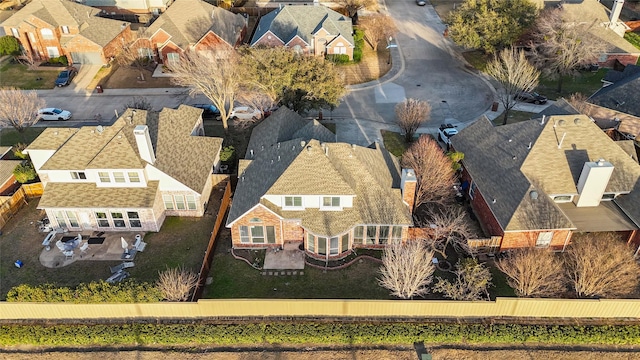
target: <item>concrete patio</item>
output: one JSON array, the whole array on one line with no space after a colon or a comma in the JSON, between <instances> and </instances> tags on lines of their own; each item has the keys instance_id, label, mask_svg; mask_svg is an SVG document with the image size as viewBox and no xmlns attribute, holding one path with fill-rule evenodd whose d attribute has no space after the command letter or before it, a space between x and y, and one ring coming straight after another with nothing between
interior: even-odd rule
<instances>
[{"instance_id":1,"label":"concrete patio","mask_svg":"<svg viewBox=\"0 0 640 360\"><path fill-rule=\"evenodd\" d=\"M123 259L124 250L121 243L121 236L127 241L129 249L132 249L135 242L135 235L140 234L144 239L144 233L138 232L106 232L102 233L98 232L70 232L68 233L56 234L54 239L51 242L50 250L43 249L39 258L41 264L46 267L51 268L58 268L66 266L77 261L120 261L122 260L131 261L135 258L136 254L135 250L130 250L131 258ZM82 242L85 242L91 238L105 238L101 244L90 244L87 250L81 251L79 247L74 249L72 258L68 258L55 246L55 242L59 240L63 237L73 237L82 234ZM43 234L43 237L47 234Z\"/></svg>"},{"instance_id":2,"label":"concrete patio","mask_svg":"<svg viewBox=\"0 0 640 360\"><path fill-rule=\"evenodd\" d=\"M299 243L286 243L283 248L269 249L266 251L263 269L266 270L302 270L305 266L305 255L303 251L299 250Z\"/></svg>"}]
</instances>

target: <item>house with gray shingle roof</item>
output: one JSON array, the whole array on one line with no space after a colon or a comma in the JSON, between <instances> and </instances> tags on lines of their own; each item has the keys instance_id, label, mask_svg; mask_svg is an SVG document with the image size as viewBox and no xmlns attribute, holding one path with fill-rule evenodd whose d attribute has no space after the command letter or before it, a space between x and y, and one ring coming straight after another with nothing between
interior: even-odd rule
<instances>
[{"instance_id":1,"label":"house with gray shingle roof","mask_svg":"<svg viewBox=\"0 0 640 360\"><path fill-rule=\"evenodd\" d=\"M44 186L44 192L37 207L46 211L54 226L75 231L89 230L110 231L136 230L145 231L159 231L166 216L203 216L213 185L211 174L219 164L219 154L223 139L203 136L204 132L201 109L183 105L176 109L166 108L159 112L129 109L111 126L86 126L79 128L47 128L26 149Z\"/></svg>"},{"instance_id":2,"label":"house with gray shingle roof","mask_svg":"<svg viewBox=\"0 0 640 360\"><path fill-rule=\"evenodd\" d=\"M46 59L62 56L67 56L69 63L82 64L105 64L120 52L124 42L130 41L131 37L130 23L121 21L103 18L99 16L101 10L66 0L33 0L1 24L7 34L17 38L26 52L33 54L36 59Z\"/></svg>"},{"instance_id":3,"label":"house with gray shingle roof","mask_svg":"<svg viewBox=\"0 0 640 360\"><path fill-rule=\"evenodd\" d=\"M324 56L328 54L347 54L353 60L353 51L355 44L353 37L352 19L324 6L285 5L261 17L250 44L252 46L284 46L301 53L319 56Z\"/></svg>"},{"instance_id":4,"label":"house with gray shingle roof","mask_svg":"<svg viewBox=\"0 0 640 360\"><path fill-rule=\"evenodd\" d=\"M202 0L177 0L146 29L142 31L143 35L137 40L136 44L141 54L152 56L158 61L164 63L179 60L179 54L189 49L200 50L222 49L220 48L232 49L240 45L243 37L246 32L247 20L242 15L233 13L225 9L214 6Z\"/></svg>"},{"instance_id":5,"label":"house with gray shingle roof","mask_svg":"<svg viewBox=\"0 0 640 360\"><path fill-rule=\"evenodd\" d=\"M640 165L621 145L610 138L586 115L557 115L496 127L484 117L452 137L452 147L466 155L463 161L463 187L487 235L500 237L499 251L521 247L548 247L562 251L570 243L573 232L598 232L611 231L634 235L640 224L640 209L635 202L640 193L637 189L640 178Z\"/></svg>"},{"instance_id":6,"label":"house with gray shingle roof","mask_svg":"<svg viewBox=\"0 0 640 360\"><path fill-rule=\"evenodd\" d=\"M308 255L323 259L345 257L355 248L367 247L374 248L406 239L409 226L413 225L411 210L415 193L416 180L410 171L400 169L397 159L377 143L367 147L335 142L335 135L316 121L305 120L289 109L281 107L253 130L245 159L239 160L238 181L226 226L231 229L233 248L253 248L280 247L287 243L297 243L303 246Z\"/></svg>"}]
</instances>

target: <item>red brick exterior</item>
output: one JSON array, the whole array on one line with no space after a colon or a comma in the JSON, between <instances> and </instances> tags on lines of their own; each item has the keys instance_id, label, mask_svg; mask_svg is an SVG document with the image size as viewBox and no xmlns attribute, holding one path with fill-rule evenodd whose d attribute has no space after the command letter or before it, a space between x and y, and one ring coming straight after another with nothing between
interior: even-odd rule
<instances>
[{"instance_id":1,"label":"red brick exterior","mask_svg":"<svg viewBox=\"0 0 640 360\"><path fill-rule=\"evenodd\" d=\"M489 207L481 193L480 189L476 187L473 198L470 200L472 207L482 226L484 231L490 236L501 236L505 233ZM465 195L469 196L469 191L471 187L472 180L466 168L463 168L461 179L469 183L469 188Z\"/></svg>"},{"instance_id":2,"label":"red brick exterior","mask_svg":"<svg viewBox=\"0 0 640 360\"><path fill-rule=\"evenodd\" d=\"M279 38L275 36L272 32L269 31L263 35L253 46L266 46L271 47L282 46L286 45Z\"/></svg>"},{"instance_id":3,"label":"red brick exterior","mask_svg":"<svg viewBox=\"0 0 640 360\"><path fill-rule=\"evenodd\" d=\"M252 210L248 212L234 223L231 228L232 244L234 248L262 248L270 246L282 246L283 242L281 220L279 217L262 205L259 205ZM240 226L259 226L257 225L274 226L275 230L275 244L250 244L242 243L240 237ZM251 222L252 219L260 219L260 222ZM286 239L290 241L295 239Z\"/></svg>"},{"instance_id":4,"label":"red brick exterior","mask_svg":"<svg viewBox=\"0 0 640 360\"><path fill-rule=\"evenodd\" d=\"M639 55L625 54L608 54L606 60L603 62L597 62L601 67L612 68L617 59L621 64L625 65L635 65L638 60Z\"/></svg>"},{"instance_id":5,"label":"red brick exterior","mask_svg":"<svg viewBox=\"0 0 640 360\"><path fill-rule=\"evenodd\" d=\"M415 197L417 185L417 181L407 181L404 183L404 187L402 190L403 201L407 204L410 211L413 215L415 201Z\"/></svg>"},{"instance_id":6,"label":"red brick exterior","mask_svg":"<svg viewBox=\"0 0 640 360\"><path fill-rule=\"evenodd\" d=\"M500 252L506 250L527 247L536 247L536 242L540 233L546 231L532 231L530 232L505 232L503 236L500 248ZM552 250L563 250L564 246L570 244L572 231L568 230L548 230L553 232L553 237L549 246Z\"/></svg>"}]
</instances>

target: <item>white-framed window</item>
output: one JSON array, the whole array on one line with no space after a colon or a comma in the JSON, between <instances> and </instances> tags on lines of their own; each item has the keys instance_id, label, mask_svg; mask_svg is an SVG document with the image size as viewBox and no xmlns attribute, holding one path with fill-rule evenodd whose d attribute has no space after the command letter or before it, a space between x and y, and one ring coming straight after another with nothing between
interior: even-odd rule
<instances>
[{"instance_id":1,"label":"white-framed window","mask_svg":"<svg viewBox=\"0 0 640 360\"><path fill-rule=\"evenodd\" d=\"M284 204L283 208L288 209L286 208L293 209L301 209L303 208L302 201L302 197L300 196L285 196L284 199Z\"/></svg>"},{"instance_id":2,"label":"white-framed window","mask_svg":"<svg viewBox=\"0 0 640 360\"><path fill-rule=\"evenodd\" d=\"M307 251L312 252L312 253L315 252L315 237L313 234L309 233L307 233L307 243L306 247Z\"/></svg>"},{"instance_id":3,"label":"white-framed window","mask_svg":"<svg viewBox=\"0 0 640 360\"><path fill-rule=\"evenodd\" d=\"M477 188L476 183L472 181L470 186L469 189L469 195L470 199L474 199L475 192Z\"/></svg>"},{"instance_id":4,"label":"white-framed window","mask_svg":"<svg viewBox=\"0 0 640 360\"><path fill-rule=\"evenodd\" d=\"M59 227L67 228L67 225L66 219L63 212L61 211L56 211L54 214L56 221L57 222Z\"/></svg>"},{"instance_id":5,"label":"white-framed window","mask_svg":"<svg viewBox=\"0 0 640 360\"><path fill-rule=\"evenodd\" d=\"M364 234L364 227L362 226L358 226L354 228L354 236L353 243L356 244L363 244Z\"/></svg>"},{"instance_id":6,"label":"white-framed window","mask_svg":"<svg viewBox=\"0 0 640 360\"><path fill-rule=\"evenodd\" d=\"M153 53L151 49L147 48L138 48L138 54L140 58L145 58L152 59L153 57Z\"/></svg>"},{"instance_id":7,"label":"white-framed window","mask_svg":"<svg viewBox=\"0 0 640 360\"><path fill-rule=\"evenodd\" d=\"M392 229L391 239L391 243L396 244L401 243L402 241L402 227L400 226L393 226Z\"/></svg>"},{"instance_id":8,"label":"white-framed window","mask_svg":"<svg viewBox=\"0 0 640 360\"><path fill-rule=\"evenodd\" d=\"M239 230L240 232L240 237L241 243L249 243L250 241L249 230L248 226L240 226Z\"/></svg>"},{"instance_id":9,"label":"white-framed window","mask_svg":"<svg viewBox=\"0 0 640 360\"><path fill-rule=\"evenodd\" d=\"M337 42L334 48L334 54L346 54L346 48L343 42Z\"/></svg>"},{"instance_id":10,"label":"white-framed window","mask_svg":"<svg viewBox=\"0 0 640 360\"><path fill-rule=\"evenodd\" d=\"M124 174L124 172L114 172L113 175L115 183L125 183L126 181Z\"/></svg>"},{"instance_id":11,"label":"white-framed window","mask_svg":"<svg viewBox=\"0 0 640 360\"><path fill-rule=\"evenodd\" d=\"M186 199L187 205L188 210L196 210L197 208L196 200L194 195L186 195Z\"/></svg>"},{"instance_id":12,"label":"white-framed window","mask_svg":"<svg viewBox=\"0 0 640 360\"><path fill-rule=\"evenodd\" d=\"M139 173L137 172L128 172L128 174L129 182L134 183L139 183L140 181Z\"/></svg>"},{"instance_id":13,"label":"white-framed window","mask_svg":"<svg viewBox=\"0 0 640 360\"><path fill-rule=\"evenodd\" d=\"M58 48L55 46L51 47L46 47L46 49L47 53L50 58L55 58L60 56L60 54Z\"/></svg>"},{"instance_id":14,"label":"white-framed window","mask_svg":"<svg viewBox=\"0 0 640 360\"><path fill-rule=\"evenodd\" d=\"M322 255L327 255L327 238L325 237L317 237L317 254Z\"/></svg>"},{"instance_id":15,"label":"white-framed window","mask_svg":"<svg viewBox=\"0 0 640 360\"><path fill-rule=\"evenodd\" d=\"M68 26L61 26L62 33L64 34L68 34L70 33L69 28Z\"/></svg>"},{"instance_id":16,"label":"white-framed window","mask_svg":"<svg viewBox=\"0 0 640 360\"><path fill-rule=\"evenodd\" d=\"M377 226L373 225L368 225L370 226L366 226L366 233L365 244L371 245L376 244Z\"/></svg>"},{"instance_id":17,"label":"white-framed window","mask_svg":"<svg viewBox=\"0 0 640 360\"><path fill-rule=\"evenodd\" d=\"M114 227L121 228L127 227L126 226L123 214L122 212L111 212L111 216L114 224Z\"/></svg>"},{"instance_id":18,"label":"white-framed window","mask_svg":"<svg viewBox=\"0 0 640 360\"><path fill-rule=\"evenodd\" d=\"M553 201L557 203L564 203L571 202L573 197L572 195L555 195L557 196L553 196Z\"/></svg>"},{"instance_id":19,"label":"white-framed window","mask_svg":"<svg viewBox=\"0 0 640 360\"><path fill-rule=\"evenodd\" d=\"M275 226L270 226L257 225L253 226L239 226L240 233L240 237L241 243L264 244L266 239L266 243L271 244L275 244Z\"/></svg>"},{"instance_id":20,"label":"white-framed window","mask_svg":"<svg viewBox=\"0 0 640 360\"><path fill-rule=\"evenodd\" d=\"M168 53L167 56L167 61L169 66L176 64L180 61L180 55L177 53Z\"/></svg>"},{"instance_id":21,"label":"white-framed window","mask_svg":"<svg viewBox=\"0 0 640 360\"><path fill-rule=\"evenodd\" d=\"M378 238L378 243L381 244L387 244L389 240L389 226L381 226L379 227Z\"/></svg>"},{"instance_id":22,"label":"white-framed window","mask_svg":"<svg viewBox=\"0 0 640 360\"><path fill-rule=\"evenodd\" d=\"M105 183L110 183L110 177L108 172L98 172L98 174L100 182Z\"/></svg>"},{"instance_id":23,"label":"white-framed window","mask_svg":"<svg viewBox=\"0 0 640 360\"><path fill-rule=\"evenodd\" d=\"M346 252L349 248L349 235L348 233L341 235L341 247L340 251L342 252Z\"/></svg>"},{"instance_id":24,"label":"white-framed window","mask_svg":"<svg viewBox=\"0 0 640 360\"><path fill-rule=\"evenodd\" d=\"M86 180L86 174L83 172L72 171L71 174L72 179L77 180Z\"/></svg>"},{"instance_id":25,"label":"white-framed window","mask_svg":"<svg viewBox=\"0 0 640 360\"><path fill-rule=\"evenodd\" d=\"M186 206L185 202L184 197L183 195L174 195L174 198L177 211L178 210L186 210Z\"/></svg>"},{"instance_id":26,"label":"white-framed window","mask_svg":"<svg viewBox=\"0 0 640 360\"><path fill-rule=\"evenodd\" d=\"M20 37L19 32L17 28L11 28L11 31L14 37L18 38Z\"/></svg>"},{"instance_id":27,"label":"white-framed window","mask_svg":"<svg viewBox=\"0 0 640 360\"><path fill-rule=\"evenodd\" d=\"M104 212L96 212L95 214L97 222L98 227L110 227L110 224L106 213Z\"/></svg>"},{"instance_id":28,"label":"white-framed window","mask_svg":"<svg viewBox=\"0 0 640 360\"><path fill-rule=\"evenodd\" d=\"M548 247L553 238L553 232L551 231L549 232L540 232L536 241L536 247Z\"/></svg>"},{"instance_id":29,"label":"white-framed window","mask_svg":"<svg viewBox=\"0 0 640 360\"><path fill-rule=\"evenodd\" d=\"M323 197L322 198L321 205L321 209L340 209L340 197L336 196L325 196Z\"/></svg>"},{"instance_id":30,"label":"white-framed window","mask_svg":"<svg viewBox=\"0 0 640 360\"><path fill-rule=\"evenodd\" d=\"M329 241L329 255L337 255L339 254L340 246L340 239L337 237L331 237Z\"/></svg>"},{"instance_id":31,"label":"white-framed window","mask_svg":"<svg viewBox=\"0 0 640 360\"><path fill-rule=\"evenodd\" d=\"M129 220L129 224L131 228L140 228L142 227L138 212L129 211L128 213L127 211L127 216Z\"/></svg>"},{"instance_id":32,"label":"white-framed window","mask_svg":"<svg viewBox=\"0 0 640 360\"><path fill-rule=\"evenodd\" d=\"M255 244L257 243L260 244L265 242L264 230L264 226L251 226L250 228L251 242Z\"/></svg>"},{"instance_id":33,"label":"white-framed window","mask_svg":"<svg viewBox=\"0 0 640 360\"><path fill-rule=\"evenodd\" d=\"M78 228L79 226L79 225L75 212L70 211L66 211L67 218L69 222L69 226L74 228Z\"/></svg>"},{"instance_id":34,"label":"white-framed window","mask_svg":"<svg viewBox=\"0 0 640 360\"><path fill-rule=\"evenodd\" d=\"M53 31L52 30L47 28L44 28L40 30L43 39L48 40L54 39Z\"/></svg>"},{"instance_id":35,"label":"white-framed window","mask_svg":"<svg viewBox=\"0 0 640 360\"><path fill-rule=\"evenodd\" d=\"M163 199L164 205L166 210L174 210L173 196L169 195L163 195Z\"/></svg>"}]
</instances>

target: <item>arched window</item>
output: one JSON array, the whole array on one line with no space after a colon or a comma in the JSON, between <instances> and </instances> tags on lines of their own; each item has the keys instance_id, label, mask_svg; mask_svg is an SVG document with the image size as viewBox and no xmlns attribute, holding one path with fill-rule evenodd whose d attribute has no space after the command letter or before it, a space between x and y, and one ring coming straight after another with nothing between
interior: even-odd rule
<instances>
[{"instance_id":1,"label":"arched window","mask_svg":"<svg viewBox=\"0 0 640 360\"><path fill-rule=\"evenodd\" d=\"M47 28L43 28L42 30L41 28L41 32L43 39L48 39L46 40L54 39L53 32L52 30Z\"/></svg>"}]
</instances>

